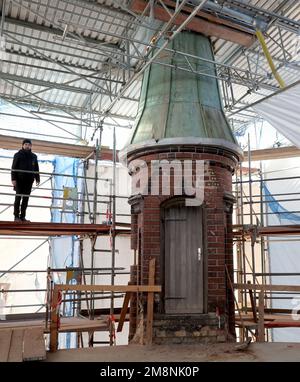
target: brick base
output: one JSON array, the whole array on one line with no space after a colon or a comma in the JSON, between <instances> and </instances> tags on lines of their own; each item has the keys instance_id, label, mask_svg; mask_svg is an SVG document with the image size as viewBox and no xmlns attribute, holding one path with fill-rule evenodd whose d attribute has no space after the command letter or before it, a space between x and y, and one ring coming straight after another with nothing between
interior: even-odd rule
<instances>
[{"instance_id":1,"label":"brick base","mask_svg":"<svg viewBox=\"0 0 300 382\"><path fill-rule=\"evenodd\" d=\"M209 343L226 342L234 339L229 335L227 330L224 327L225 321L224 317L221 317L220 324L218 319L214 313L209 313L196 316L168 316L164 315L159 318L156 317L153 324L153 343L158 344L183 344L202 343L206 344Z\"/></svg>"}]
</instances>

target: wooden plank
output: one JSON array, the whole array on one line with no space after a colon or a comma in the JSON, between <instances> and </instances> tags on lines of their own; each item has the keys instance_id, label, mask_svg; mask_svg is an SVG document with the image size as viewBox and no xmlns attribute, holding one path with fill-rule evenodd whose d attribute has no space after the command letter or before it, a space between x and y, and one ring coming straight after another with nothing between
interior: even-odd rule
<instances>
[{"instance_id":1,"label":"wooden plank","mask_svg":"<svg viewBox=\"0 0 300 382\"><path fill-rule=\"evenodd\" d=\"M161 286L159 285L74 285L56 284L55 287L59 290L85 291L103 291L124 292L161 292Z\"/></svg>"},{"instance_id":2,"label":"wooden plank","mask_svg":"<svg viewBox=\"0 0 300 382\"><path fill-rule=\"evenodd\" d=\"M59 155L77 158L86 158L95 151L95 147L88 146L69 144L48 141L33 139L32 140L33 147L32 148L33 152L46 154ZM12 136L0 135L0 141L1 143L0 148L4 149L13 150L17 150L21 149L22 141L25 137L18 137ZM112 150L107 147L101 147L99 155L100 159L105 160L113 160L113 154Z\"/></svg>"},{"instance_id":3,"label":"wooden plank","mask_svg":"<svg viewBox=\"0 0 300 382\"><path fill-rule=\"evenodd\" d=\"M197 16L209 20L214 23L231 27L231 28L236 29L249 33L249 28L243 26L233 22L226 20L214 15L201 10L197 12ZM176 4L174 0L163 0L164 4L165 4L171 7L175 10ZM181 9L187 13L191 13L193 10L193 8L185 6Z\"/></svg>"},{"instance_id":4,"label":"wooden plank","mask_svg":"<svg viewBox=\"0 0 300 382\"><path fill-rule=\"evenodd\" d=\"M259 314L258 321L258 342L265 342L264 322L264 291L260 291L259 294L259 306L258 310Z\"/></svg>"},{"instance_id":5,"label":"wooden plank","mask_svg":"<svg viewBox=\"0 0 300 382\"><path fill-rule=\"evenodd\" d=\"M52 301L51 308L51 313L50 318L51 316L50 329L50 344L49 348L50 352L54 352L57 350L58 344L58 328L59 318L57 308L58 305L59 289L57 285L54 286Z\"/></svg>"},{"instance_id":6,"label":"wooden plank","mask_svg":"<svg viewBox=\"0 0 300 382\"><path fill-rule=\"evenodd\" d=\"M263 227L259 227L257 228L253 226L251 227L243 227L239 225L234 225L235 232L234 230L233 234L235 237L239 237L243 235L245 237L249 237L255 232L257 236L284 236L289 235L300 236L300 224L294 225L271 226Z\"/></svg>"},{"instance_id":7,"label":"wooden plank","mask_svg":"<svg viewBox=\"0 0 300 382\"><path fill-rule=\"evenodd\" d=\"M289 146L287 147L282 147L265 149L253 150L251 152L251 160L254 161L268 160L281 159L295 157L300 157L300 149L295 146ZM245 151L243 160L244 162L248 161L248 153L249 152Z\"/></svg>"},{"instance_id":8,"label":"wooden plank","mask_svg":"<svg viewBox=\"0 0 300 382\"><path fill-rule=\"evenodd\" d=\"M27 361L42 360L46 359L46 353L44 335L43 329L39 328L30 328L24 330L23 345L24 343L23 357L23 361Z\"/></svg>"},{"instance_id":9,"label":"wooden plank","mask_svg":"<svg viewBox=\"0 0 300 382\"><path fill-rule=\"evenodd\" d=\"M48 236L71 235L98 234L96 235L109 235L111 227L109 225L101 224L81 224L59 223L31 222L14 222L0 221L0 235L27 235ZM115 231L117 235L122 234L130 234L130 229L117 228ZM116 223L117 226L120 223Z\"/></svg>"},{"instance_id":10,"label":"wooden plank","mask_svg":"<svg viewBox=\"0 0 300 382\"><path fill-rule=\"evenodd\" d=\"M62 318L60 324L60 328L59 326L58 332L74 332L95 331L101 331L108 330L108 327L107 320L93 320L70 317L71 318Z\"/></svg>"},{"instance_id":11,"label":"wooden plank","mask_svg":"<svg viewBox=\"0 0 300 382\"><path fill-rule=\"evenodd\" d=\"M12 334L12 330L10 329L5 329L7 330L2 330L0 333L0 362L7 362L9 354L10 347Z\"/></svg>"},{"instance_id":12,"label":"wooden plank","mask_svg":"<svg viewBox=\"0 0 300 382\"><path fill-rule=\"evenodd\" d=\"M45 321L43 320L27 320L17 321L13 321L7 320L9 321L0 321L0 333L2 330L9 329L19 328L34 327L38 326L41 327L45 327Z\"/></svg>"},{"instance_id":13,"label":"wooden plank","mask_svg":"<svg viewBox=\"0 0 300 382\"><path fill-rule=\"evenodd\" d=\"M20 328L12 330L12 334L11 343L9 352L8 361L9 362L22 362L23 360L23 342L24 330L23 328L19 329Z\"/></svg>"},{"instance_id":14,"label":"wooden plank","mask_svg":"<svg viewBox=\"0 0 300 382\"><path fill-rule=\"evenodd\" d=\"M92 320L73 317L65 317L61 319L61 324L58 332L82 331L91 330L105 330L107 327L107 320ZM38 328L45 333L50 333L50 330L45 328L45 322L37 319L35 323L32 319L27 321L23 321L17 322L17 321L1 323L0 328L0 333L5 330L11 329L12 330L18 330L33 329Z\"/></svg>"},{"instance_id":15,"label":"wooden plank","mask_svg":"<svg viewBox=\"0 0 300 382\"><path fill-rule=\"evenodd\" d=\"M126 295L125 293L122 309L120 315L119 321L118 323L117 332L121 332L123 328L123 326L126 316L130 300L131 296L131 292L126 292Z\"/></svg>"},{"instance_id":16,"label":"wooden plank","mask_svg":"<svg viewBox=\"0 0 300 382\"><path fill-rule=\"evenodd\" d=\"M253 290L251 289L249 289L249 294L251 305L252 312L253 316L254 322L257 322L257 317L256 306L253 294ZM251 284L250 280L249 282L248 280L247 284Z\"/></svg>"},{"instance_id":17,"label":"wooden plank","mask_svg":"<svg viewBox=\"0 0 300 382\"><path fill-rule=\"evenodd\" d=\"M153 292L149 292L147 298L147 311L146 332L146 342L147 346L152 344L153 330L153 316L154 298L154 294ZM155 280L155 258L154 258L149 261L149 269L148 284L150 285L154 284Z\"/></svg>"},{"instance_id":18,"label":"wooden plank","mask_svg":"<svg viewBox=\"0 0 300 382\"><path fill-rule=\"evenodd\" d=\"M245 284L237 284L237 283L233 285L235 289L249 289L267 291L300 291L300 285L265 285Z\"/></svg>"},{"instance_id":19,"label":"wooden plank","mask_svg":"<svg viewBox=\"0 0 300 382\"><path fill-rule=\"evenodd\" d=\"M299 329L300 325L300 321L291 320L289 321L281 321L265 322L264 324L265 328L281 328L298 327Z\"/></svg>"},{"instance_id":20,"label":"wooden plank","mask_svg":"<svg viewBox=\"0 0 300 382\"><path fill-rule=\"evenodd\" d=\"M254 42L256 38L251 34L236 30L229 27L211 22L199 17L195 17L187 24L186 28L196 32L201 33L207 36L213 36L229 41L248 47L250 47ZM170 20L170 15L165 9L158 5L153 6L153 13L155 18L162 21L167 22ZM131 10L139 14L142 14L147 4L147 2L143 0L133 0L131 3ZM184 14L180 13L176 18L172 24L179 26L190 16L188 14Z\"/></svg>"}]
</instances>

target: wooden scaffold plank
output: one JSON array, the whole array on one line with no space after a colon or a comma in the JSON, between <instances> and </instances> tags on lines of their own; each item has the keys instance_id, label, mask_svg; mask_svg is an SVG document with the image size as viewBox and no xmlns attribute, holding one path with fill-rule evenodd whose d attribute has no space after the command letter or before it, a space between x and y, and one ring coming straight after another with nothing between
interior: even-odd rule
<instances>
[{"instance_id":1,"label":"wooden scaffold plank","mask_svg":"<svg viewBox=\"0 0 300 382\"><path fill-rule=\"evenodd\" d=\"M9 356L10 344L11 344L12 330L10 329L6 329L4 330L0 330L0 362L7 362Z\"/></svg>"},{"instance_id":2,"label":"wooden scaffold plank","mask_svg":"<svg viewBox=\"0 0 300 382\"><path fill-rule=\"evenodd\" d=\"M23 360L23 343L24 329L22 328L17 328L12 330L12 334L11 341L8 358L7 362L22 362Z\"/></svg>"}]
</instances>

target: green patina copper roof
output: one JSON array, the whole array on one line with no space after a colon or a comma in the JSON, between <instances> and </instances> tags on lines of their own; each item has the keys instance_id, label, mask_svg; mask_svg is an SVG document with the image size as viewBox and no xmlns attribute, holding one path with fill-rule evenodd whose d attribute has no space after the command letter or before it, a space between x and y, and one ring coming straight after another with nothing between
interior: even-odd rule
<instances>
[{"instance_id":1,"label":"green patina copper roof","mask_svg":"<svg viewBox=\"0 0 300 382\"><path fill-rule=\"evenodd\" d=\"M193 137L225 140L235 144L235 139L222 109L217 80L212 77L202 76L157 64L151 64L144 74L137 116L134 130L130 144L138 144L152 139L159 140L166 138ZM211 60L214 58L209 38L198 34L187 32L182 32L168 45L172 49ZM168 64L172 63L179 66L188 68L188 64L184 57L167 51L162 51L160 56L155 59ZM213 64L191 59L191 63L196 70L215 76L216 72Z\"/></svg>"}]
</instances>

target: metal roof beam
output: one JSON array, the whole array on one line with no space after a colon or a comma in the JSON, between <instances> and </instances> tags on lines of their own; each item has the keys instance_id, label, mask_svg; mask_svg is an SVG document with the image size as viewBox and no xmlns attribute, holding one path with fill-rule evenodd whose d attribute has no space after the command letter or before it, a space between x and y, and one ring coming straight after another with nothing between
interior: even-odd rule
<instances>
[{"instance_id":1,"label":"metal roof beam","mask_svg":"<svg viewBox=\"0 0 300 382\"><path fill-rule=\"evenodd\" d=\"M18 104L22 105L30 105L38 107L43 107L49 110L60 111L68 113L70 112L79 113L85 113L83 112L89 113L91 112L97 116L100 115L99 111L96 109L91 110L93 111L83 109L82 107L55 103L40 102L36 100L32 100L25 102L20 101L18 97L14 97L10 95L3 95L1 93L0 97L5 100L14 102L18 99ZM113 113L108 113L107 116L111 118L121 119L123 120L134 121L135 117L126 116ZM35 111L36 114L40 114L39 112Z\"/></svg>"},{"instance_id":2,"label":"metal roof beam","mask_svg":"<svg viewBox=\"0 0 300 382\"><path fill-rule=\"evenodd\" d=\"M216 65L216 69L218 73L217 79L228 81L228 77L234 83L254 87L258 85L269 90L277 90L277 87L268 84L263 81L270 79L265 76L262 76L255 72L249 72L249 70L238 67L235 67L218 62L210 60L210 62ZM138 60L140 64L140 68L150 60L154 63L165 66L172 67L173 65L158 61L157 59L153 60L149 58L149 48L154 51L157 49L162 49L157 45L148 43L132 38L107 31L101 31L101 33L113 37L117 37L122 40L129 43L130 46L134 47L134 44L139 44L148 49L147 57L142 55L138 56L131 53L121 52L117 53L121 56L130 56L130 58ZM201 57L189 54L185 52L177 51L170 48L164 48L165 51L173 54L177 54L183 57L188 61L191 59L199 60L201 64L209 61ZM182 67L176 66L176 70L181 70L190 72L203 76L208 75L201 72L197 73L197 71L192 69L190 65L185 66L187 67ZM89 28L91 30L98 31L92 28Z\"/></svg>"},{"instance_id":3,"label":"metal roof beam","mask_svg":"<svg viewBox=\"0 0 300 382\"><path fill-rule=\"evenodd\" d=\"M157 31L147 20L142 18L126 7L120 1L116 0L113 2L118 4L120 8L116 8L108 5L98 3L97 0L63 0L65 3L72 4L85 9L93 12L97 12L110 18L124 22L124 16L128 16L128 24L139 26L146 28L155 32ZM49 2L48 7L51 9L59 10L59 8L55 7ZM109 24L120 26L120 23L110 21ZM35 1L30 1L34 4L38 4ZM74 14L80 16L76 11ZM131 29L127 24L126 28ZM104 8L108 12L103 12Z\"/></svg>"},{"instance_id":4,"label":"metal roof beam","mask_svg":"<svg viewBox=\"0 0 300 382\"><path fill-rule=\"evenodd\" d=\"M14 65L19 65L23 67L34 69L49 71L56 73L69 75L71 74L67 71L60 69L55 69L51 67L47 66L31 64L27 63L28 62L15 61L11 59L7 59L9 60L1 60L2 64L3 63ZM90 69L87 68L83 70L85 70L92 73L86 74L80 73L83 75L88 78L93 79L98 79L115 83L123 83L123 82L113 78L99 77L99 73L103 71L97 71ZM10 50L6 52L12 55L17 55L17 56L29 58L35 60L40 60L45 62L49 62L47 60L31 55L29 55L23 54L18 51L12 51ZM74 65L67 65L77 69L78 69L78 67Z\"/></svg>"},{"instance_id":5,"label":"metal roof beam","mask_svg":"<svg viewBox=\"0 0 300 382\"><path fill-rule=\"evenodd\" d=\"M259 7L252 5L248 3L247 4L243 2L234 0L224 0L224 3L226 3L232 6L233 5L238 8L242 10L251 10L256 16L259 15L267 16L272 19L276 19L274 20L279 21L283 24L285 24L288 26L292 26L297 29L300 30L300 21L294 20L287 17L283 16L277 12L273 12L263 8L264 7ZM298 0L294 2L294 5L299 5L299 0ZM284 5L285 4L281 4L280 6Z\"/></svg>"},{"instance_id":6,"label":"metal roof beam","mask_svg":"<svg viewBox=\"0 0 300 382\"><path fill-rule=\"evenodd\" d=\"M63 34L61 30L53 27L49 27L31 22L27 21L20 20L9 17L5 17L5 24L11 24L19 26L21 26L28 29L33 30L44 32L54 35L62 37ZM117 44L115 44L109 43L103 40L93 39L89 37L84 37L85 40L89 43L96 45L104 45L108 48L118 51L120 49ZM78 42L78 40L74 39L74 42ZM51 41L52 44L56 41ZM62 41L58 40L58 43Z\"/></svg>"},{"instance_id":7,"label":"metal roof beam","mask_svg":"<svg viewBox=\"0 0 300 382\"><path fill-rule=\"evenodd\" d=\"M31 47L32 45L26 44L22 41L16 39L12 36L17 36L22 38L26 38L29 40L35 41L43 43L43 46L39 45L38 49L54 53L61 56L68 56L82 60L94 62L98 64L106 64L107 60L108 54L112 54L111 50L105 51L104 49L100 50L94 45L95 50L93 51L81 48L82 47L67 45L61 42L57 42L53 41L49 42L49 40L34 36L30 35L24 35L24 33L12 32L6 29L2 32L13 39L11 40L9 39L5 42L12 44ZM93 58L88 56L89 54L95 55L97 54L105 58L105 61L101 60L100 57ZM55 59L53 62L59 65L65 64L63 62ZM62 52L61 48L71 49L73 52L63 51ZM50 48L46 45L54 45L55 48ZM82 53L82 55L76 54L74 51Z\"/></svg>"},{"instance_id":8,"label":"metal roof beam","mask_svg":"<svg viewBox=\"0 0 300 382\"><path fill-rule=\"evenodd\" d=\"M50 90L55 89L83 94L90 94L91 92L115 97L116 93L107 91L91 90L84 88L78 87L46 81L33 78L20 76L6 73L0 72L0 78L7 80L14 81L22 83L28 83L37 86L45 87ZM123 96L125 97L122 98L133 102L138 102L138 99Z\"/></svg>"},{"instance_id":9,"label":"metal roof beam","mask_svg":"<svg viewBox=\"0 0 300 382\"><path fill-rule=\"evenodd\" d=\"M225 64L232 64L239 56L239 55L244 49L243 47L239 47L232 52L231 52L230 56L226 58L225 59L223 62ZM277 18L277 15L279 18L280 13L285 6L289 1L290 0L286 0L282 2L281 2L272 13L272 14L276 16L270 20L268 27L272 26L274 22ZM258 44L257 41L250 47L249 48L251 49ZM300 0L296 0L297 3ZM243 4L239 3L240 6ZM226 2L229 3L229 1ZM250 4L246 5L249 6L249 5Z\"/></svg>"},{"instance_id":10,"label":"metal roof beam","mask_svg":"<svg viewBox=\"0 0 300 382\"><path fill-rule=\"evenodd\" d=\"M48 61L45 57L39 56L38 56L29 52L24 53L19 50L16 50L12 48L8 49L6 47L6 53L15 56L21 57L27 59L35 60L41 62L45 62L49 63L49 59ZM77 64L73 64L68 62L63 62L58 60L57 59L55 63L52 63L57 66L60 66L60 64L64 64L65 66L70 67L74 69L85 71L94 72L95 74L99 72L98 70L92 69L91 68L84 65ZM23 65L24 63L20 61L21 62L16 62L16 64ZM57 70L57 69L48 68L48 70L58 71ZM44 69L42 68L44 67L40 66L38 67ZM9 58L7 61L10 62ZM68 72L66 71L66 73L70 73Z\"/></svg>"},{"instance_id":11,"label":"metal roof beam","mask_svg":"<svg viewBox=\"0 0 300 382\"><path fill-rule=\"evenodd\" d=\"M34 47L19 40L10 33L6 32L3 34L9 37L14 41L15 41L19 44L20 44L29 48L38 54L45 57L47 59L51 62L56 63L55 60L50 57L49 57L42 52L41 53L41 49L39 48ZM66 67L62 64L58 64L64 68L69 72L74 75L95 86L100 89L105 93L103 94L107 94L107 91L101 86L95 82L92 81L80 74Z\"/></svg>"}]
</instances>

